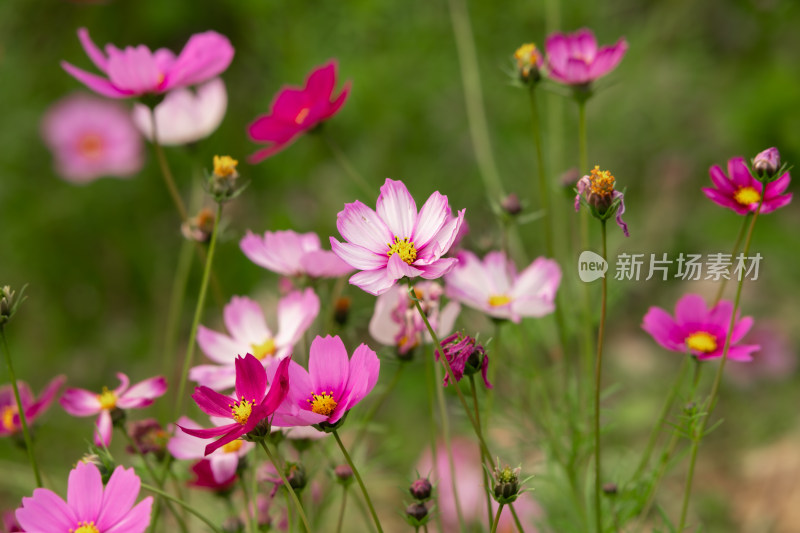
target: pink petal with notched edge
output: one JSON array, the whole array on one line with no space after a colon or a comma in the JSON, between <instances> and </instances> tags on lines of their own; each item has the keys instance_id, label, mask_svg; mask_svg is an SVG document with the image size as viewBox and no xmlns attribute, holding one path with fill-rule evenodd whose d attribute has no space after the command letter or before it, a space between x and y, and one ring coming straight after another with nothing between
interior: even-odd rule
<instances>
[{"instance_id":1,"label":"pink petal with notched edge","mask_svg":"<svg viewBox=\"0 0 800 533\"><path fill-rule=\"evenodd\" d=\"M292 358L288 357L279 362L274 376L270 383L270 389L259 406L264 410L265 417L271 415L280 405L285 399L288 394L290 388L289 367Z\"/></svg>"},{"instance_id":2,"label":"pink petal with notched edge","mask_svg":"<svg viewBox=\"0 0 800 533\"><path fill-rule=\"evenodd\" d=\"M311 325L319 313L320 307L320 301L313 289L309 287L302 291L293 291L279 301L277 310L279 327L275 340L277 346L291 348L302 336Z\"/></svg>"},{"instance_id":3,"label":"pink petal with notched edge","mask_svg":"<svg viewBox=\"0 0 800 533\"><path fill-rule=\"evenodd\" d=\"M96 421L96 428L94 434L94 441L97 446L106 447L110 444L113 429L112 420L109 410L101 410Z\"/></svg>"},{"instance_id":4,"label":"pink petal with notched edge","mask_svg":"<svg viewBox=\"0 0 800 533\"><path fill-rule=\"evenodd\" d=\"M126 469L121 466L117 466L111 476L103 492L103 499L100 511L95 521L97 528L101 531L106 531L123 520L132 508L139 493L141 485L141 481L132 468Z\"/></svg>"},{"instance_id":5,"label":"pink petal with notched edge","mask_svg":"<svg viewBox=\"0 0 800 533\"><path fill-rule=\"evenodd\" d=\"M744 206L735 201L733 198L713 188L704 188L706 187L700 189L708 198L720 206L729 208L742 215L749 213L750 211L749 207Z\"/></svg>"},{"instance_id":6,"label":"pink petal with notched edge","mask_svg":"<svg viewBox=\"0 0 800 533\"><path fill-rule=\"evenodd\" d=\"M344 104L350 92L352 84L348 81L344 85L340 94L333 102L331 102L321 119L326 120L330 118L337 113Z\"/></svg>"},{"instance_id":7,"label":"pink petal with notched edge","mask_svg":"<svg viewBox=\"0 0 800 533\"><path fill-rule=\"evenodd\" d=\"M95 465L79 462L69 475L67 503L74 511L78 521L90 522L96 520L101 508L103 497L103 484L99 470Z\"/></svg>"},{"instance_id":8,"label":"pink petal with notched edge","mask_svg":"<svg viewBox=\"0 0 800 533\"><path fill-rule=\"evenodd\" d=\"M386 266L386 271L388 276L395 281L403 277L407 277L411 278L419 276L422 272L421 270L410 265L401 258L399 254L393 254L389 259Z\"/></svg>"},{"instance_id":9,"label":"pink petal with notched edge","mask_svg":"<svg viewBox=\"0 0 800 533\"><path fill-rule=\"evenodd\" d=\"M687 294L676 303L675 312L675 321L679 326L686 327L695 327L696 325L705 323L709 315L704 299L701 296L693 294ZM722 309L731 303L723 301L718 304L717 308ZM727 315L730 316L730 311Z\"/></svg>"},{"instance_id":10,"label":"pink petal with notched edge","mask_svg":"<svg viewBox=\"0 0 800 533\"><path fill-rule=\"evenodd\" d=\"M334 337L329 336L323 337L317 336L312 342L309 353L309 373L312 392L318 394L329 392L338 400L341 396L349 375L349 361L347 351L342 341L338 336Z\"/></svg>"},{"instance_id":11,"label":"pink petal with notched edge","mask_svg":"<svg viewBox=\"0 0 800 533\"><path fill-rule=\"evenodd\" d=\"M302 132L296 123L276 116L269 115L259 117L252 122L248 127L248 133L251 139L258 142L273 142L279 144L287 143Z\"/></svg>"},{"instance_id":12,"label":"pink petal with notched edge","mask_svg":"<svg viewBox=\"0 0 800 533\"><path fill-rule=\"evenodd\" d=\"M261 362L251 354L248 354L243 357L238 357L235 362L236 372L235 394L236 398L243 398L249 401L253 401L260 402L264 397L267 387L267 378L265 370Z\"/></svg>"},{"instance_id":13,"label":"pink petal with notched edge","mask_svg":"<svg viewBox=\"0 0 800 533\"><path fill-rule=\"evenodd\" d=\"M385 224L393 235L400 238L411 238L417 219L417 210L415 202L403 182L387 178L378 197L376 213ZM347 238L352 242L354 240Z\"/></svg>"},{"instance_id":14,"label":"pink petal with notched edge","mask_svg":"<svg viewBox=\"0 0 800 533\"><path fill-rule=\"evenodd\" d=\"M130 91L136 94L142 94L148 92L155 92L163 74L158 69L151 51L144 45L133 47L127 47L120 52L109 53L107 73L112 83L120 89Z\"/></svg>"},{"instance_id":15,"label":"pink petal with notched edge","mask_svg":"<svg viewBox=\"0 0 800 533\"><path fill-rule=\"evenodd\" d=\"M485 276L490 283L490 291L492 294L503 295L507 294L511 288L512 278L515 274L515 268L507 259L504 252L498 251L492 251L485 256L482 263L485 271Z\"/></svg>"},{"instance_id":16,"label":"pink petal with notched edge","mask_svg":"<svg viewBox=\"0 0 800 533\"><path fill-rule=\"evenodd\" d=\"M431 280L440 278L445 275L458 265L458 259L454 258L441 258L433 263L421 266L419 268L421 272L420 276L425 279Z\"/></svg>"},{"instance_id":17,"label":"pink petal with notched edge","mask_svg":"<svg viewBox=\"0 0 800 533\"><path fill-rule=\"evenodd\" d=\"M709 174L712 182L720 192L730 195L736 192L737 187L735 187L733 183L724 173L718 165L714 165L709 170Z\"/></svg>"},{"instance_id":18,"label":"pink petal with notched edge","mask_svg":"<svg viewBox=\"0 0 800 533\"><path fill-rule=\"evenodd\" d=\"M356 286L369 293L376 296L383 293L395 284L396 279L389 275L386 269L380 269L376 270L359 272L350 277L349 283Z\"/></svg>"},{"instance_id":19,"label":"pink petal with notched edge","mask_svg":"<svg viewBox=\"0 0 800 533\"><path fill-rule=\"evenodd\" d=\"M765 200L764 205L762 205L761 212L763 214L769 213L790 203L792 199L792 193L783 195L773 199Z\"/></svg>"},{"instance_id":20,"label":"pink petal with notched edge","mask_svg":"<svg viewBox=\"0 0 800 533\"><path fill-rule=\"evenodd\" d=\"M356 201L345 205L345 209L337 214L337 228L344 239L351 243L355 243L377 254L389 252L390 243L394 241L394 236L382 219L371 209L359 201Z\"/></svg>"},{"instance_id":21,"label":"pink petal with notched edge","mask_svg":"<svg viewBox=\"0 0 800 533\"><path fill-rule=\"evenodd\" d=\"M219 363L231 365L234 361L237 355L245 355L242 353L242 345L228 336L209 329L201 325L198 329L197 340L198 344L207 357Z\"/></svg>"},{"instance_id":22,"label":"pink petal with notched edge","mask_svg":"<svg viewBox=\"0 0 800 533\"><path fill-rule=\"evenodd\" d=\"M651 307L643 318L642 328L652 336L656 342L668 350L679 351L683 351L683 344L685 340L682 330L674 321L672 317L663 309L656 307Z\"/></svg>"},{"instance_id":23,"label":"pink petal with notched edge","mask_svg":"<svg viewBox=\"0 0 800 533\"><path fill-rule=\"evenodd\" d=\"M760 190L760 183L755 180L752 176L749 169L746 164L743 157L736 157L728 160L728 174L731 181L735 184L737 188L749 186L756 187Z\"/></svg>"},{"instance_id":24,"label":"pink petal with notched edge","mask_svg":"<svg viewBox=\"0 0 800 533\"><path fill-rule=\"evenodd\" d=\"M353 268L361 270L374 270L385 266L388 261L388 256L385 254L379 254L373 251L358 245L346 242L341 243L333 237L329 237L333 253L337 255L340 259Z\"/></svg>"},{"instance_id":25,"label":"pink petal with notched edge","mask_svg":"<svg viewBox=\"0 0 800 533\"><path fill-rule=\"evenodd\" d=\"M172 64L170 69L165 75L162 90L196 84L217 76L228 68L234 56L234 50L228 38L214 31L208 31L192 35L186 45Z\"/></svg>"},{"instance_id":26,"label":"pink petal with notched edge","mask_svg":"<svg viewBox=\"0 0 800 533\"><path fill-rule=\"evenodd\" d=\"M305 84L305 90L310 100L322 100L329 101L332 94L335 83L335 75L337 64L334 59L321 67L314 70L308 77Z\"/></svg>"},{"instance_id":27,"label":"pink petal with notched edge","mask_svg":"<svg viewBox=\"0 0 800 533\"><path fill-rule=\"evenodd\" d=\"M350 409L362 400L365 396L371 392L378 380L380 368L380 362L375 352L366 345L362 343L354 352L349 364L349 374L346 388L343 398L346 402L346 407L341 411L337 417L332 417L330 422L335 423L346 411Z\"/></svg>"},{"instance_id":28,"label":"pink petal with notched edge","mask_svg":"<svg viewBox=\"0 0 800 533\"><path fill-rule=\"evenodd\" d=\"M74 416L89 416L98 413L101 409L101 405L96 393L93 393L84 389L76 389L70 388L65 391L59 401L62 407L70 414Z\"/></svg>"},{"instance_id":29,"label":"pink petal with notched edge","mask_svg":"<svg viewBox=\"0 0 800 533\"><path fill-rule=\"evenodd\" d=\"M33 497L22 497L22 507L16 510L15 516L20 525L27 531L34 532L67 531L75 526L78 520L73 509L57 495L49 489L38 488L33 490Z\"/></svg>"},{"instance_id":30,"label":"pink petal with notched edge","mask_svg":"<svg viewBox=\"0 0 800 533\"><path fill-rule=\"evenodd\" d=\"M242 345L261 344L273 336L267 325L261 306L250 298L234 295L224 309L224 321L228 331L236 341Z\"/></svg>"},{"instance_id":31,"label":"pink petal with notched edge","mask_svg":"<svg viewBox=\"0 0 800 533\"><path fill-rule=\"evenodd\" d=\"M128 512L122 520L109 529L104 531L104 533L144 533L150 523L153 497L149 496L140 502L132 509Z\"/></svg>"},{"instance_id":32,"label":"pink petal with notched edge","mask_svg":"<svg viewBox=\"0 0 800 533\"><path fill-rule=\"evenodd\" d=\"M120 396L117 403L118 407L123 408L137 408L146 406L151 404L154 399L163 395L167 389L166 378L159 376L142 381L133 386Z\"/></svg>"},{"instance_id":33,"label":"pink petal with notched edge","mask_svg":"<svg viewBox=\"0 0 800 533\"><path fill-rule=\"evenodd\" d=\"M424 249L443 227L450 213L450 209L448 203L448 198L436 191L428 199L422 207L417 215L413 232L413 240L417 250Z\"/></svg>"},{"instance_id":34,"label":"pink petal with notched edge","mask_svg":"<svg viewBox=\"0 0 800 533\"><path fill-rule=\"evenodd\" d=\"M790 173L785 173L779 178L773 182L767 185L767 192L766 196L768 197L776 196L782 194L790 184Z\"/></svg>"},{"instance_id":35,"label":"pink petal with notched edge","mask_svg":"<svg viewBox=\"0 0 800 533\"><path fill-rule=\"evenodd\" d=\"M197 404L202 411L211 416L218 416L228 418L232 418L230 405L233 400L228 396L223 395L207 387L201 386L195 388L195 392L192 394L192 398Z\"/></svg>"}]
</instances>

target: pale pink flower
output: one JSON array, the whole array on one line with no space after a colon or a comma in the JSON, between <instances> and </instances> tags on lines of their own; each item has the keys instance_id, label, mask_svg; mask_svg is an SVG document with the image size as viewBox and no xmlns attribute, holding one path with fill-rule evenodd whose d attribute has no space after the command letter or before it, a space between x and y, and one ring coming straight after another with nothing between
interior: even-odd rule
<instances>
[{"instance_id":1,"label":"pale pink flower","mask_svg":"<svg viewBox=\"0 0 800 533\"><path fill-rule=\"evenodd\" d=\"M33 423L35 419L46 411L54 400L59 390L66 380L65 376L57 376L49 382L41 394L38 400L34 397L28 385L24 381L18 380L17 385L24 414L29 428ZM8 384L0 387L0 437L12 435L22 430L18 407L12 385Z\"/></svg>"},{"instance_id":2,"label":"pale pink flower","mask_svg":"<svg viewBox=\"0 0 800 533\"><path fill-rule=\"evenodd\" d=\"M215 482L223 484L235 474L241 460L256 444L239 439L229 442L206 456L205 452L207 441L190 435L181 431L177 431L167 445L169 451L176 459L193 460L207 458ZM181 428L196 429L202 429L200 425L191 419L184 416L179 419L177 423ZM218 426L228 423L227 419L212 417L212 422Z\"/></svg>"},{"instance_id":3,"label":"pale pink flower","mask_svg":"<svg viewBox=\"0 0 800 533\"><path fill-rule=\"evenodd\" d=\"M42 120L41 133L43 138L53 155L56 172L66 180L78 184L87 183L103 176L125 178L135 175L143 166L142 140L126 110L119 104L84 94L74 94L60 100L48 109Z\"/></svg>"},{"instance_id":4,"label":"pale pink flower","mask_svg":"<svg viewBox=\"0 0 800 533\"><path fill-rule=\"evenodd\" d=\"M331 251L322 250L319 237L313 232L301 234L290 230L272 232L268 231L261 237L248 230L246 235L240 242L240 247L243 253L255 264L284 276L300 276L305 275L316 278L329 277L340 277L352 271L353 267L346 263Z\"/></svg>"},{"instance_id":5,"label":"pale pink flower","mask_svg":"<svg viewBox=\"0 0 800 533\"><path fill-rule=\"evenodd\" d=\"M616 45L598 47L594 34L589 29L583 28L571 34L554 33L547 38L545 46L547 57L548 76L556 81L569 85L585 85L611 72L619 63L627 50L628 46L624 38L620 38Z\"/></svg>"},{"instance_id":6,"label":"pale pink flower","mask_svg":"<svg viewBox=\"0 0 800 533\"><path fill-rule=\"evenodd\" d=\"M238 355L244 356L249 353L256 357L266 367L272 359L281 359L291 354L294 345L311 325L319 312L320 306L319 298L310 287L302 291L294 291L279 300L277 308L278 331L274 334L268 326L260 305L247 297L234 296L224 309L224 322L229 334L220 333L200 325L198 332L197 341L201 349L215 364L197 366L191 369L189 378L201 385L217 390L224 390L233 387L235 380L235 362Z\"/></svg>"},{"instance_id":7,"label":"pale pink flower","mask_svg":"<svg viewBox=\"0 0 800 533\"><path fill-rule=\"evenodd\" d=\"M437 191L432 194L418 212L415 201L401 181L386 179L378 198L376 211L357 201L345 205L345 209L337 214L337 228L347 242L341 243L334 237L330 238L333 251L346 262L361 271L351 277L349 282L371 294L378 295L385 292L403 277L414 278L437 279L451 270L458 260L444 256L452 246L462 224L465 210L458 211L458 216L453 217L446 197Z\"/></svg>"}]
</instances>

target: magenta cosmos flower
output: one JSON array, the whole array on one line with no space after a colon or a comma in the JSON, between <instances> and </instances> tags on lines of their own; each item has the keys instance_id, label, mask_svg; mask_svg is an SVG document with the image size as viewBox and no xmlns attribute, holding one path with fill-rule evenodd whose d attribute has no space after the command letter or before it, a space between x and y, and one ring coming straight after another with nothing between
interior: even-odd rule
<instances>
[{"instance_id":1,"label":"magenta cosmos flower","mask_svg":"<svg viewBox=\"0 0 800 533\"><path fill-rule=\"evenodd\" d=\"M318 124L330 118L337 113L344 103L350 91L350 82L346 83L340 94L334 98L333 91L336 84L336 72L337 64L334 60L314 69L307 78L304 88L292 87L284 87L272 102L269 114L258 117L248 128L249 135L254 142L269 143L268 147L257 152L249 158L252 163L257 163L283 150L301 134L313 128Z\"/></svg>"},{"instance_id":2,"label":"magenta cosmos flower","mask_svg":"<svg viewBox=\"0 0 800 533\"><path fill-rule=\"evenodd\" d=\"M373 389L378 379L380 367L380 362L375 352L364 344L359 345L350 359L342 340L337 336L316 337L311 344L307 371L294 361L289 367L289 378L291 385L283 411L283 420L276 425L305 425L324 423L335 424ZM274 370L268 369L269 374Z\"/></svg>"},{"instance_id":3,"label":"magenta cosmos flower","mask_svg":"<svg viewBox=\"0 0 800 533\"><path fill-rule=\"evenodd\" d=\"M507 319L518 322L524 317L539 317L551 313L555 308L555 298L561 279L561 271L556 261L540 257L519 274L512 261L508 260L504 253L499 251L489 252L482 261L472 252L463 251L458 255L459 263L446 277L446 294L451 298L496 318Z\"/></svg>"},{"instance_id":4,"label":"magenta cosmos flower","mask_svg":"<svg viewBox=\"0 0 800 533\"><path fill-rule=\"evenodd\" d=\"M210 416L231 419L233 423L209 429L194 429L177 424L187 434L204 439L208 439L221 436L221 438L205 446L205 455L209 455L218 449L254 430L281 405L289 390L289 370L290 356L270 366L274 369L273 378L268 382L267 373L260 361L250 353L244 357L237 357L235 364L236 376L234 397L230 397L203 386L196 388L192 397L200 409Z\"/></svg>"},{"instance_id":5,"label":"magenta cosmos flower","mask_svg":"<svg viewBox=\"0 0 800 533\"><path fill-rule=\"evenodd\" d=\"M272 232L268 231L261 237L248 230L246 235L240 242L240 247L243 253L254 263L269 270L285 276L301 276L305 275L316 278L331 277L340 277L352 271L353 267L343 261L331 251L322 250L319 237L313 232L300 234L290 230Z\"/></svg>"},{"instance_id":6,"label":"magenta cosmos flower","mask_svg":"<svg viewBox=\"0 0 800 533\"><path fill-rule=\"evenodd\" d=\"M329 238L333 251L343 260L361 271L350 277L350 283L374 295L382 294L403 277L433 279L443 276L455 266L457 259L443 257L453 244L463 222L465 210L458 211L458 217L453 217L446 197L437 191L432 194L418 212L415 202L402 181L386 179L378 198L376 212L359 201L344 205L345 209L337 214L337 228L347 242L341 243L333 237Z\"/></svg>"},{"instance_id":7,"label":"magenta cosmos flower","mask_svg":"<svg viewBox=\"0 0 800 533\"><path fill-rule=\"evenodd\" d=\"M246 297L234 296L224 309L224 322L230 335L226 335L200 326L197 337L198 344L205 354L217 364L200 365L191 369L189 376L191 380L216 390L230 389L234 384L236 376L235 363L237 355L251 354L265 366L275 359L282 359L290 354L294 345L311 325L319 312L320 302L313 289L308 288L303 291L294 291L279 300L277 308L278 332L274 335L267 325L263 312L259 304Z\"/></svg>"},{"instance_id":8,"label":"magenta cosmos flower","mask_svg":"<svg viewBox=\"0 0 800 533\"><path fill-rule=\"evenodd\" d=\"M733 309L732 302L723 300L708 310L702 297L694 294L687 294L678 301L675 308L675 317L670 316L668 312L658 307L651 307L643 319L642 328L652 336L657 343L668 350L691 354L701 360L721 357L728 333ZM757 345L736 345L750 329L754 320L749 317L737 318L734 325L727 357L732 360L745 361L753 360L751 354L761 348Z\"/></svg>"},{"instance_id":9,"label":"magenta cosmos flower","mask_svg":"<svg viewBox=\"0 0 800 533\"><path fill-rule=\"evenodd\" d=\"M127 469L118 465L104 488L99 469L94 464L79 462L69 474L67 502L49 489L34 489L32 497L23 498L22 507L16 510L16 518L27 533L143 533L149 525L153 497L147 497L134 506L141 483L133 468Z\"/></svg>"},{"instance_id":10,"label":"magenta cosmos flower","mask_svg":"<svg viewBox=\"0 0 800 533\"><path fill-rule=\"evenodd\" d=\"M151 94L160 94L174 89L197 84L215 77L228 68L235 51L227 38L213 31L209 31L193 35L177 57L168 49L159 49L154 52L144 45L128 46L123 51L113 45L106 45L105 54L92 41L86 28L79 28L78 36L85 51L97 68L109 77L105 78L80 69L65 61L60 64L72 76L98 94L112 98L125 98Z\"/></svg>"},{"instance_id":11,"label":"magenta cosmos flower","mask_svg":"<svg viewBox=\"0 0 800 533\"><path fill-rule=\"evenodd\" d=\"M28 385L23 381L17 381L17 385L23 410L29 428L35 419L45 411L54 400L60 388L67 379L63 376L58 376L50 381L43 391L39 399L35 399ZM0 387L0 437L12 435L20 431L21 427L19 412L12 385L8 384Z\"/></svg>"},{"instance_id":12,"label":"magenta cosmos flower","mask_svg":"<svg viewBox=\"0 0 800 533\"><path fill-rule=\"evenodd\" d=\"M255 444L238 439L222 446L207 456L214 481L220 484L225 484L235 474L241 459L254 448ZM206 443L201 439L182 432L176 432L167 445L169 451L175 458L185 460L193 460L202 459L206 456L205 451ZM184 416L179 419L177 423L178 427L193 429L203 429L195 421ZM220 420L215 417L213 421Z\"/></svg>"},{"instance_id":13,"label":"magenta cosmos flower","mask_svg":"<svg viewBox=\"0 0 800 533\"><path fill-rule=\"evenodd\" d=\"M59 401L63 408L71 415L81 417L99 414L96 423L97 429L94 436L95 445L107 447L111 443L112 431L112 419L111 412L115 409L135 409L147 407L153 403L154 399L160 397L166 392L167 386L166 379L160 376L151 378L129 387L129 379L124 373L116 373L121 385L112 391L105 386L100 394L88 390L72 388L66 390Z\"/></svg>"},{"instance_id":14,"label":"magenta cosmos flower","mask_svg":"<svg viewBox=\"0 0 800 533\"><path fill-rule=\"evenodd\" d=\"M567 85L586 85L607 74L617 66L627 50L628 45L623 37L614 45L598 48L594 34L589 29L583 28L572 34L555 33L547 38L545 46L547 57L548 74L550 78Z\"/></svg>"},{"instance_id":15,"label":"magenta cosmos flower","mask_svg":"<svg viewBox=\"0 0 800 533\"><path fill-rule=\"evenodd\" d=\"M48 109L42 121L40 133L53 155L56 172L65 179L74 183L83 184L104 176L125 178L135 175L143 166L142 140L127 111L116 103L83 94L75 94L62 99Z\"/></svg>"},{"instance_id":16,"label":"magenta cosmos flower","mask_svg":"<svg viewBox=\"0 0 800 533\"><path fill-rule=\"evenodd\" d=\"M792 198L792 193L783 194L790 182L790 176L787 171L777 180L767 183L766 187L753 176L743 157L737 157L728 160L728 175L717 165L712 166L709 172L711 180L716 188L706 187L702 188L703 193L711 200L720 206L728 208L742 215L753 213L757 210L763 195L763 203L759 214L769 213L790 203Z\"/></svg>"}]
</instances>

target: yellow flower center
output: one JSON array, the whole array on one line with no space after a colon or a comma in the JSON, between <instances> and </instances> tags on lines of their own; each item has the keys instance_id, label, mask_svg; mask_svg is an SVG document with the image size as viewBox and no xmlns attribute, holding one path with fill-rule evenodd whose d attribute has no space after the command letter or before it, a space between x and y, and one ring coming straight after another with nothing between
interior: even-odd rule
<instances>
[{"instance_id":1,"label":"yellow flower center","mask_svg":"<svg viewBox=\"0 0 800 533\"><path fill-rule=\"evenodd\" d=\"M401 239L395 235L395 239L394 243L386 243L390 250L386 253L390 258L394 253L398 253L401 259L409 265L415 261L417 257L417 251L413 242L406 238Z\"/></svg>"},{"instance_id":2,"label":"yellow flower center","mask_svg":"<svg viewBox=\"0 0 800 533\"><path fill-rule=\"evenodd\" d=\"M591 193L604 197L607 197L614 193L615 180L614 176L607 170L600 171L598 164L590 171L590 189Z\"/></svg>"},{"instance_id":3,"label":"yellow flower center","mask_svg":"<svg viewBox=\"0 0 800 533\"><path fill-rule=\"evenodd\" d=\"M260 360L264 359L264 358L273 356L276 352L276 346L274 341L272 338L268 338L267 340L260 344L251 344L251 352L253 356Z\"/></svg>"},{"instance_id":4,"label":"yellow flower center","mask_svg":"<svg viewBox=\"0 0 800 533\"><path fill-rule=\"evenodd\" d=\"M115 393L104 386L102 392L96 396L103 410L110 410L115 408L118 399Z\"/></svg>"},{"instance_id":5,"label":"yellow flower center","mask_svg":"<svg viewBox=\"0 0 800 533\"><path fill-rule=\"evenodd\" d=\"M214 169L214 174L221 177L225 177L233 175L236 173L236 166L238 165L238 161L229 156L219 156L215 155L213 159Z\"/></svg>"},{"instance_id":6,"label":"yellow flower center","mask_svg":"<svg viewBox=\"0 0 800 533\"><path fill-rule=\"evenodd\" d=\"M497 307L506 305L510 303L512 299L506 295L491 295L488 300L489 307Z\"/></svg>"},{"instance_id":7,"label":"yellow flower center","mask_svg":"<svg viewBox=\"0 0 800 533\"><path fill-rule=\"evenodd\" d=\"M685 341L687 346L689 349L704 353L711 353L717 349L717 345L716 338L712 335L706 332L695 332L688 336Z\"/></svg>"},{"instance_id":8,"label":"yellow flower center","mask_svg":"<svg viewBox=\"0 0 800 533\"><path fill-rule=\"evenodd\" d=\"M301 125L307 117L311 109L303 107L298 113L295 119L295 123L298 125Z\"/></svg>"},{"instance_id":9,"label":"yellow flower center","mask_svg":"<svg viewBox=\"0 0 800 533\"><path fill-rule=\"evenodd\" d=\"M317 394L312 394L310 399L306 400L311 404L312 412L326 416L330 416L337 406L337 403L333 397L333 392L332 392Z\"/></svg>"},{"instance_id":10,"label":"yellow flower center","mask_svg":"<svg viewBox=\"0 0 800 533\"><path fill-rule=\"evenodd\" d=\"M738 189L734 194L734 198L740 205L748 206L754 203L758 203L761 199L761 195L754 187L746 186Z\"/></svg>"},{"instance_id":11,"label":"yellow flower center","mask_svg":"<svg viewBox=\"0 0 800 533\"><path fill-rule=\"evenodd\" d=\"M404 335L397 341L397 345L399 349L412 349L418 346L419 342L416 336L412 338L406 335Z\"/></svg>"},{"instance_id":12,"label":"yellow flower center","mask_svg":"<svg viewBox=\"0 0 800 533\"><path fill-rule=\"evenodd\" d=\"M241 400L229 405L231 409L233 419L242 425L246 424L249 418L252 413L252 409L255 403L255 400L248 401L241 397Z\"/></svg>"},{"instance_id":13,"label":"yellow flower center","mask_svg":"<svg viewBox=\"0 0 800 533\"><path fill-rule=\"evenodd\" d=\"M521 46L515 51L514 56L517 62L518 68L522 71L523 75L527 76L532 68L535 67L539 60L540 56L535 44L529 43Z\"/></svg>"},{"instance_id":14,"label":"yellow flower center","mask_svg":"<svg viewBox=\"0 0 800 533\"><path fill-rule=\"evenodd\" d=\"M78 528L74 529L70 528L68 533L100 533L99 530L95 525L94 521L84 522L80 521L82 522L78 522Z\"/></svg>"},{"instance_id":15,"label":"yellow flower center","mask_svg":"<svg viewBox=\"0 0 800 533\"><path fill-rule=\"evenodd\" d=\"M83 157L94 160L98 159L102 156L104 147L103 139L98 134L90 133L82 136L78 141L78 150Z\"/></svg>"},{"instance_id":16,"label":"yellow flower center","mask_svg":"<svg viewBox=\"0 0 800 533\"><path fill-rule=\"evenodd\" d=\"M226 444L222 446L223 453L234 453L239 451L243 445L243 441L241 439L237 439Z\"/></svg>"},{"instance_id":17,"label":"yellow flower center","mask_svg":"<svg viewBox=\"0 0 800 533\"><path fill-rule=\"evenodd\" d=\"M18 412L16 405L12 406L7 406L3 409L2 416L2 424L5 429L10 432L14 432L16 428L14 424L14 417Z\"/></svg>"}]
</instances>

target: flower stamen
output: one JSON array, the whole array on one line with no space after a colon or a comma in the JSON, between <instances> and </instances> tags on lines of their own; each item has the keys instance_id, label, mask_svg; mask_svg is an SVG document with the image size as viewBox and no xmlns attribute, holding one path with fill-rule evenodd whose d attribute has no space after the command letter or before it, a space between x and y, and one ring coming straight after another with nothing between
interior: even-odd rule
<instances>
[{"instance_id":1,"label":"flower stamen","mask_svg":"<svg viewBox=\"0 0 800 533\"><path fill-rule=\"evenodd\" d=\"M230 442L222 446L222 451L225 453L234 453L239 451L243 445L243 441L240 439L235 440Z\"/></svg>"},{"instance_id":2,"label":"flower stamen","mask_svg":"<svg viewBox=\"0 0 800 533\"><path fill-rule=\"evenodd\" d=\"M274 339L270 338L260 344L251 344L251 352L257 359L262 360L267 357L271 357L275 354L277 349Z\"/></svg>"},{"instance_id":3,"label":"flower stamen","mask_svg":"<svg viewBox=\"0 0 800 533\"><path fill-rule=\"evenodd\" d=\"M232 416L234 420L242 425L246 424L249 418L252 413L252 409L255 403L255 400L247 401L243 397L238 401L228 405L230 406L232 412Z\"/></svg>"},{"instance_id":4,"label":"flower stamen","mask_svg":"<svg viewBox=\"0 0 800 533\"><path fill-rule=\"evenodd\" d=\"M744 206L748 206L757 203L761 200L761 195L754 187L750 186L746 186L738 189L734 194L734 198L736 202Z\"/></svg>"},{"instance_id":5,"label":"flower stamen","mask_svg":"<svg viewBox=\"0 0 800 533\"><path fill-rule=\"evenodd\" d=\"M717 348L717 344L716 337L706 332L694 332L685 339L687 347L691 350L704 353L713 353Z\"/></svg>"},{"instance_id":6,"label":"flower stamen","mask_svg":"<svg viewBox=\"0 0 800 533\"><path fill-rule=\"evenodd\" d=\"M77 529L70 528L68 533L100 533L98 528L95 525L94 521L89 521L87 522L83 521L79 521L77 525L78 525Z\"/></svg>"},{"instance_id":7,"label":"flower stamen","mask_svg":"<svg viewBox=\"0 0 800 533\"><path fill-rule=\"evenodd\" d=\"M600 171L598 164L590 172L590 192L605 198L613 194L615 185L615 177L607 170Z\"/></svg>"},{"instance_id":8,"label":"flower stamen","mask_svg":"<svg viewBox=\"0 0 800 533\"><path fill-rule=\"evenodd\" d=\"M101 393L96 396L98 400L102 409L105 410L111 410L115 408L118 399L116 394L105 386L104 386Z\"/></svg>"},{"instance_id":9,"label":"flower stamen","mask_svg":"<svg viewBox=\"0 0 800 533\"><path fill-rule=\"evenodd\" d=\"M4 407L2 413L2 424L3 428L10 432L14 431L16 429L14 423L14 417L18 412L16 405Z\"/></svg>"},{"instance_id":10,"label":"flower stamen","mask_svg":"<svg viewBox=\"0 0 800 533\"><path fill-rule=\"evenodd\" d=\"M328 392L323 392L320 394L316 394L312 393L311 397L307 400L311 407L312 412L326 416L330 416L336 408L338 404L336 400L333 397L333 391Z\"/></svg>"},{"instance_id":11,"label":"flower stamen","mask_svg":"<svg viewBox=\"0 0 800 533\"><path fill-rule=\"evenodd\" d=\"M498 307L508 305L512 300L511 296L503 295L491 295L488 300L488 305L491 307Z\"/></svg>"},{"instance_id":12,"label":"flower stamen","mask_svg":"<svg viewBox=\"0 0 800 533\"><path fill-rule=\"evenodd\" d=\"M395 241L386 244L390 248L386 255L390 257L395 253L398 253L403 261L410 265L417 259L417 251L413 242L406 238L400 239L400 237L395 236Z\"/></svg>"},{"instance_id":13,"label":"flower stamen","mask_svg":"<svg viewBox=\"0 0 800 533\"><path fill-rule=\"evenodd\" d=\"M309 108L303 107L298 113L295 119L295 123L298 125L302 125L302 124L305 120L309 114L310 110Z\"/></svg>"}]
</instances>

